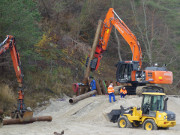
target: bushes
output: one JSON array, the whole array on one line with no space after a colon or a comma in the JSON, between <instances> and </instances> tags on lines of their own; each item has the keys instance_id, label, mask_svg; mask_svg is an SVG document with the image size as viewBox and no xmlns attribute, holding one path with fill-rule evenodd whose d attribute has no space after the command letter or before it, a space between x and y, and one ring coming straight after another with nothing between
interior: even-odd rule
<instances>
[{"instance_id":1,"label":"bushes","mask_svg":"<svg viewBox=\"0 0 180 135\"><path fill-rule=\"evenodd\" d=\"M15 104L16 106L16 97L13 91L14 90L7 85L5 84L0 84L1 88L0 86L0 108L4 110L5 111L10 111L11 108L12 110Z\"/></svg>"}]
</instances>

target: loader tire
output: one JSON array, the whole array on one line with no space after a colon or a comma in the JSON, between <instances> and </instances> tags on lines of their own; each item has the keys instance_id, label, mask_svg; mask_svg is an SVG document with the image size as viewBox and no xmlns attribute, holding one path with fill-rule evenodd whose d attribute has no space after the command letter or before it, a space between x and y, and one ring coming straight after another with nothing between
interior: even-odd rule
<instances>
[{"instance_id":1,"label":"loader tire","mask_svg":"<svg viewBox=\"0 0 180 135\"><path fill-rule=\"evenodd\" d=\"M132 125L126 116L121 116L118 120L118 127L121 128L128 128L132 127Z\"/></svg>"},{"instance_id":2,"label":"loader tire","mask_svg":"<svg viewBox=\"0 0 180 135\"><path fill-rule=\"evenodd\" d=\"M132 125L135 129L136 128L140 127L140 122L138 121L133 121Z\"/></svg>"},{"instance_id":3,"label":"loader tire","mask_svg":"<svg viewBox=\"0 0 180 135\"><path fill-rule=\"evenodd\" d=\"M154 120L152 119L148 119L144 121L143 126L144 129L149 131L153 130L157 130L158 129L156 124Z\"/></svg>"}]
</instances>

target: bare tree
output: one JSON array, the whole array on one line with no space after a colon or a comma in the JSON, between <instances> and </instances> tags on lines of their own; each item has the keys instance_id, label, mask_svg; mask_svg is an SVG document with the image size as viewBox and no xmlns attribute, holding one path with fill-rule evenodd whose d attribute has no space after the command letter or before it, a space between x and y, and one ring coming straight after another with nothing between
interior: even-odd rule
<instances>
[{"instance_id":1,"label":"bare tree","mask_svg":"<svg viewBox=\"0 0 180 135\"><path fill-rule=\"evenodd\" d=\"M143 0L142 3L143 10L144 20L144 28L145 32L144 33L139 23L137 18L137 14L135 6L134 0L132 0L130 1L131 5L131 6L135 20L135 22L137 22L136 24L141 36L142 41L145 47L146 53L148 57L149 61L149 64L152 65L152 43L154 39L155 35L154 37L154 34L151 34L151 41L149 38L148 33L147 18L146 7L146 3L145 5L146 0ZM153 28L152 29L153 31Z\"/></svg>"},{"instance_id":2,"label":"bare tree","mask_svg":"<svg viewBox=\"0 0 180 135\"><path fill-rule=\"evenodd\" d=\"M118 36L116 28L114 28L114 31L116 39L118 45L117 49L118 47L118 52L119 60L122 61L122 59L120 51L120 46L121 46L119 37ZM112 7L114 8L114 0L112 0L111 3Z\"/></svg>"},{"instance_id":3,"label":"bare tree","mask_svg":"<svg viewBox=\"0 0 180 135\"><path fill-rule=\"evenodd\" d=\"M122 61L121 52L120 54L120 49L121 43L120 45L120 40L117 34L117 30L115 29L114 31L117 42L118 46L118 52L119 60Z\"/></svg>"}]
</instances>

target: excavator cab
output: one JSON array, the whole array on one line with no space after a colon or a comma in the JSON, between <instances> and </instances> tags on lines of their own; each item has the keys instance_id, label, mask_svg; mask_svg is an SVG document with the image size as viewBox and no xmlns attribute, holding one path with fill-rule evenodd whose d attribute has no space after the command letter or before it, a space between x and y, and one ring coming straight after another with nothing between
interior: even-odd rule
<instances>
[{"instance_id":1,"label":"excavator cab","mask_svg":"<svg viewBox=\"0 0 180 135\"><path fill-rule=\"evenodd\" d=\"M121 83L131 83L131 82L139 79L136 79L140 77L142 78L141 72L140 69L139 61L121 61L115 66L117 67L116 76L117 81Z\"/></svg>"}]
</instances>

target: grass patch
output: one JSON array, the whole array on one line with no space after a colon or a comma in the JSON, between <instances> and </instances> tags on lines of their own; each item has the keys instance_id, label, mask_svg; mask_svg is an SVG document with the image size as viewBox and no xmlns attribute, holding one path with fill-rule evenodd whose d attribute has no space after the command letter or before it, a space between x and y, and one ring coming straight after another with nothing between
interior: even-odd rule
<instances>
[{"instance_id":1,"label":"grass patch","mask_svg":"<svg viewBox=\"0 0 180 135\"><path fill-rule=\"evenodd\" d=\"M18 104L17 103L16 97L12 88L11 89L8 85L4 84L0 84L1 88L0 86L0 109L1 109L8 113L11 112L14 107L14 105Z\"/></svg>"}]
</instances>

